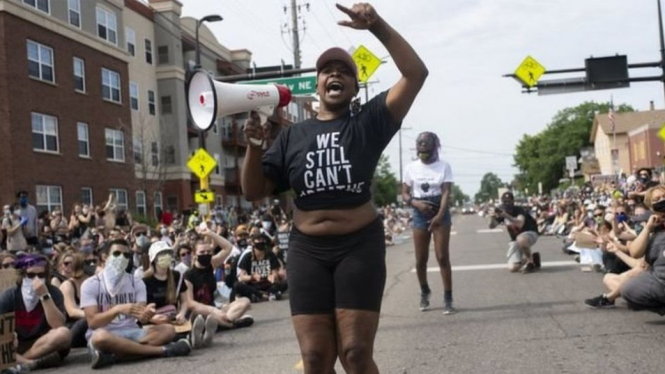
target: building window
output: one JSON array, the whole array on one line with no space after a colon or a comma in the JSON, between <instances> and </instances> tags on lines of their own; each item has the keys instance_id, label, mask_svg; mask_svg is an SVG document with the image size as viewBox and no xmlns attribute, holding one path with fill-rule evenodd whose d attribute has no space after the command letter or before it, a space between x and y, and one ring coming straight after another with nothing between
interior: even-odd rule
<instances>
[{"instance_id":1,"label":"building window","mask_svg":"<svg viewBox=\"0 0 665 374\"><path fill-rule=\"evenodd\" d=\"M155 95L154 91L150 90L148 90L148 102L149 114L154 115L155 115L156 111L155 104Z\"/></svg>"},{"instance_id":2,"label":"building window","mask_svg":"<svg viewBox=\"0 0 665 374\"><path fill-rule=\"evenodd\" d=\"M124 148L124 136L123 132L119 130L109 129L105 129L106 147L106 154L107 160L112 161L123 162L125 161Z\"/></svg>"},{"instance_id":3,"label":"building window","mask_svg":"<svg viewBox=\"0 0 665 374\"><path fill-rule=\"evenodd\" d=\"M221 175L220 166L220 158L219 154L214 154L214 158L216 162L216 166L214 171L216 175Z\"/></svg>"},{"instance_id":4,"label":"building window","mask_svg":"<svg viewBox=\"0 0 665 374\"><path fill-rule=\"evenodd\" d=\"M164 153L166 159L164 164L171 165L175 164L175 150L173 146L167 146Z\"/></svg>"},{"instance_id":5,"label":"building window","mask_svg":"<svg viewBox=\"0 0 665 374\"><path fill-rule=\"evenodd\" d=\"M134 82L130 82L130 105L132 110L138 111L139 109L139 88L138 84Z\"/></svg>"},{"instance_id":6,"label":"building window","mask_svg":"<svg viewBox=\"0 0 665 374\"><path fill-rule=\"evenodd\" d=\"M51 212L57 209L62 211L62 190L60 186L55 186L37 185L36 188L36 208L38 212L47 211Z\"/></svg>"},{"instance_id":7,"label":"building window","mask_svg":"<svg viewBox=\"0 0 665 374\"><path fill-rule=\"evenodd\" d=\"M158 49L158 63L161 64L168 64L169 62L169 55L168 46L159 46Z\"/></svg>"},{"instance_id":8,"label":"building window","mask_svg":"<svg viewBox=\"0 0 665 374\"><path fill-rule=\"evenodd\" d=\"M81 26L80 13L81 13L80 8L80 0L68 0L69 19L69 23L74 26L78 28L82 27Z\"/></svg>"},{"instance_id":9,"label":"building window","mask_svg":"<svg viewBox=\"0 0 665 374\"><path fill-rule=\"evenodd\" d=\"M59 152L59 141L57 120L55 117L37 113L32 113L32 128L33 150L57 153Z\"/></svg>"},{"instance_id":10,"label":"building window","mask_svg":"<svg viewBox=\"0 0 665 374\"><path fill-rule=\"evenodd\" d=\"M96 11L98 36L103 39L113 44L117 44L117 26L116 15L106 10L101 8L97 8Z\"/></svg>"},{"instance_id":11,"label":"building window","mask_svg":"<svg viewBox=\"0 0 665 374\"><path fill-rule=\"evenodd\" d=\"M153 167L157 167L159 164L159 150L158 143L156 142L151 142L151 163Z\"/></svg>"},{"instance_id":12,"label":"building window","mask_svg":"<svg viewBox=\"0 0 665 374\"><path fill-rule=\"evenodd\" d=\"M171 114L172 112L172 105L171 96L162 96L160 102L161 100L161 113L164 114Z\"/></svg>"},{"instance_id":13,"label":"building window","mask_svg":"<svg viewBox=\"0 0 665 374\"><path fill-rule=\"evenodd\" d=\"M53 83L54 79L53 49L49 47L30 40L28 40L27 45L29 76L34 78Z\"/></svg>"},{"instance_id":14,"label":"building window","mask_svg":"<svg viewBox=\"0 0 665 374\"><path fill-rule=\"evenodd\" d=\"M50 13L50 0L23 0L23 4L24 3L33 7L41 11L46 13Z\"/></svg>"},{"instance_id":15,"label":"building window","mask_svg":"<svg viewBox=\"0 0 665 374\"><path fill-rule=\"evenodd\" d=\"M154 197L154 210L155 218L159 218L162 211L162 196L161 192L155 192Z\"/></svg>"},{"instance_id":16,"label":"building window","mask_svg":"<svg viewBox=\"0 0 665 374\"><path fill-rule=\"evenodd\" d=\"M113 102L120 103L121 101L120 77L119 73L103 68L102 69L102 88L103 98Z\"/></svg>"},{"instance_id":17,"label":"building window","mask_svg":"<svg viewBox=\"0 0 665 374\"><path fill-rule=\"evenodd\" d=\"M123 189L109 189L110 193L115 195L115 199L118 209L122 209L127 210L128 207L127 190Z\"/></svg>"},{"instance_id":18,"label":"building window","mask_svg":"<svg viewBox=\"0 0 665 374\"><path fill-rule=\"evenodd\" d=\"M152 43L151 40L147 39L145 39L145 53L146 63L152 65L153 61L152 55L153 55L152 47Z\"/></svg>"},{"instance_id":19,"label":"building window","mask_svg":"<svg viewBox=\"0 0 665 374\"><path fill-rule=\"evenodd\" d=\"M89 158L90 156L89 141L89 135L88 124L79 122L77 125L78 149L78 153L80 157L84 157Z\"/></svg>"},{"instance_id":20,"label":"building window","mask_svg":"<svg viewBox=\"0 0 665 374\"><path fill-rule=\"evenodd\" d=\"M135 32L132 28L126 27L126 37L127 51L132 55L130 56L135 56L135 52L136 40Z\"/></svg>"},{"instance_id":21,"label":"building window","mask_svg":"<svg viewBox=\"0 0 665 374\"><path fill-rule=\"evenodd\" d=\"M94 206L93 201L93 192L92 188L88 187L82 187L81 190L81 204L88 205L92 207Z\"/></svg>"},{"instance_id":22,"label":"building window","mask_svg":"<svg viewBox=\"0 0 665 374\"><path fill-rule=\"evenodd\" d=\"M73 68L75 87L75 91L86 92L85 83L85 65L83 60L74 56L73 61Z\"/></svg>"},{"instance_id":23,"label":"building window","mask_svg":"<svg viewBox=\"0 0 665 374\"><path fill-rule=\"evenodd\" d=\"M136 194L136 200L137 214L143 217L145 217L147 213L146 202L146 196L144 191L137 191Z\"/></svg>"},{"instance_id":24,"label":"building window","mask_svg":"<svg viewBox=\"0 0 665 374\"><path fill-rule=\"evenodd\" d=\"M218 124L217 119L213 122L212 129L214 134L217 134L218 132Z\"/></svg>"},{"instance_id":25,"label":"building window","mask_svg":"<svg viewBox=\"0 0 665 374\"><path fill-rule=\"evenodd\" d=\"M139 165L142 164L143 160L143 145L140 138L135 137L133 140L133 144L134 162Z\"/></svg>"}]
</instances>

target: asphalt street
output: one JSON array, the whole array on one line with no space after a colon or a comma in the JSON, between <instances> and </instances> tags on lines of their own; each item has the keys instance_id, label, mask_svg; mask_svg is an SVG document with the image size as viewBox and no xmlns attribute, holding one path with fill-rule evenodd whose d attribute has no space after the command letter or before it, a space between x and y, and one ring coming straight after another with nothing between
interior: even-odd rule
<instances>
[{"instance_id":1,"label":"asphalt street","mask_svg":"<svg viewBox=\"0 0 665 374\"><path fill-rule=\"evenodd\" d=\"M486 222L478 216L455 216L451 245L455 305L459 312L448 317L442 314L442 286L433 254L430 258L429 282L433 290L432 309L426 313L418 311L419 289L414 269L414 253L411 239L387 249L388 276L375 351L375 359L382 373L655 373L665 370L665 318L649 312L634 312L627 310L624 301L617 301L617 308L610 310L592 310L584 305L583 299L599 295L603 291L601 273L582 273L572 257L564 254L559 239L542 237L534 248L541 253L543 268L535 274L511 274L505 268L508 235L504 232L487 230ZM299 353L289 316L288 300L254 304L251 314L257 319L255 325L245 329L217 334L213 347L195 352L187 358L153 360L118 364L101 372L114 373L235 373L240 374L299 373ZM91 372L85 350L75 350L58 373ZM338 363L337 373L344 372Z\"/></svg>"}]
</instances>

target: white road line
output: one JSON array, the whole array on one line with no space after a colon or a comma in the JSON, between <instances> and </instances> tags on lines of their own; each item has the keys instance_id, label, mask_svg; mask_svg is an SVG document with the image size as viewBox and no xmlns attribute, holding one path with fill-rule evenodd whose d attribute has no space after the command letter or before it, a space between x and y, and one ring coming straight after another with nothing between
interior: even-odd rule
<instances>
[{"instance_id":1,"label":"white road line","mask_svg":"<svg viewBox=\"0 0 665 374\"><path fill-rule=\"evenodd\" d=\"M452 271L461 271L482 270L505 269L507 268L507 263L500 264L495 264L473 265L452 266ZM572 261L552 261L550 262L543 262L541 265L542 268L562 267L573 266L579 266L578 262ZM427 272L439 272L439 267L428 267ZM415 269L412 269L411 272L415 274Z\"/></svg>"},{"instance_id":2,"label":"white road line","mask_svg":"<svg viewBox=\"0 0 665 374\"><path fill-rule=\"evenodd\" d=\"M481 229L477 230L477 233L499 233L503 232L503 230L499 228L494 228L496 229Z\"/></svg>"}]
</instances>

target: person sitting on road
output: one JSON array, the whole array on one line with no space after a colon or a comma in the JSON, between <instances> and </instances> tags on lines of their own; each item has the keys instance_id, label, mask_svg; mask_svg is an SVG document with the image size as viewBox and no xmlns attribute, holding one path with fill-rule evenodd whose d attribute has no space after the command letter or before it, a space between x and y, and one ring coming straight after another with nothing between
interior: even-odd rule
<instances>
[{"instance_id":1,"label":"person sitting on road","mask_svg":"<svg viewBox=\"0 0 665 374\"><path fill-rule=\"evenodd\" d=\"M14 263L20 275L17 283L0 294L0 314L15 313L15 331L18 342L16 350L16 357L20 372L57 366L69 354L71 341L71 333L65 326L65 310L62 293L55 287L48 284L49 274L49 264L45 257L38 255L25 255Z\"/></svg>"},{"instance_id":2,"label":"person sitting on road","mask_svg":"<svg viewBox=\"0 0 665 374\"><path fill-rule=\"evenodd\" d=\"M246 298L239 298L217 309L215 303L215 292L217 288L217 284L213 270L223 265L227 257L233 251L233 245L227 240L211 231L207 227L197 229L200 236L196 241L194 247L195 251L191 268L184 274L189 295L187 299L191 301L190 310L193 314L213 319L221 329L225 329L249 326L253 323L253 318L245 313L250 307L250 300ZM222 249L213 257L213 247L210 241Z\"/></svg>"},{"instance_id":3,"label":"person sitting on road","mask_svg":"<svg viewBox=\"0 0 665 374\"><path fill-rule=\"evenodd\" d=\"M91 261L87 259L87 253L80 252L72 255L71 277L60 284L60 290L63 294L65 307L67 316L67 326L70 330L72 335L72 348L83 348L87 346L86 334L88 327L84 311L80 308L81 288L82 283L91 276L95 276L96 264L90 265Z\"/></svg>"},{"instance_id":4,"label":"person sitting on road","mask_svg":"<svg viewBox=\"0 0 665 374\"><path fill-rule=\"evenodd\" d=\"M63 282L72 277L73 273L72 271L73 259L73 252L67 251L60 254L56 256L55 261L55 268L50 283L56 287L60 287Z\"/></svg>"},{"instance_id":5,"label":"person sitting on road","mask_svg":"<svg viewBox=\"0 0 665 374\"><path fill-rule=\"evenodd\" d=\"M538 252L531 254L531 248L538 240L537 224L529 212L521 207L515 206L514 201L514 196L512 192L506 192L501 196L502 206L490 213L490 228L496 228L499 224L504 223L507 229L511 239L507 255L508 259L508 267L511 272L518 272L524 265L523 273L530 273L540 267L540 257Z\"/></svg>"},{"instance_id":6,"label":"person sitting on road","mask_svg":"<svg viewBox=\"0 0 665 374\"><path fill-rule=\"evenodd\" d=\"M190 344L185 338L173 343L176 334L173 325L156 325L146 329L139 327L137 322L148 323L156 313L155 304L147 305L146 287L143 281L127 273L131 252L127 241L123 239L117 239L107 242L103 250L106 258L102 271L97 275L88 279L83 283L81 291L81 307L84 311L89 328L87 335L92 368L96 369L111 365L115 362L116 358L131 357L172 357L189 355L191 348Z\"/></svg>"},{"instance_id":7,"label":"person sitting on road","mask_svg":"<svg viewBox=\"0 0 665 374\"><path fill-rule=\"evenodd\" d=\"M267 234L263 233L254 233L251 238L252 246L251 254L246 255L241 258L238 263L238 282L235 283L234 288L237 296L250 298L254 302L269 300L281 299L282 294L287 288L286 282L282 279L279 273L280 266L277 257L272 251L271 240Z\"/></svg>"}]
</instances>

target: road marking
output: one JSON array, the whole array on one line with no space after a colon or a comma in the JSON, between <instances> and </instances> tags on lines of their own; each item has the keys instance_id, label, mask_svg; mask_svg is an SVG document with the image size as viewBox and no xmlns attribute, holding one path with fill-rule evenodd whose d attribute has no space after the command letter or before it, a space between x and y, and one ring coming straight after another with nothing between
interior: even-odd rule
<instances>
[{"instance_id":1,"label":"road marking","mask_svg":"<svg viewBox=\"0 0 665 374\"><path fill-rule=\"evenodd\" d=\"M496 229L481 229L477 230L477 233L499 233L503 232L503 230L499 228L494 228Z\"/></svg>"},{"instance_id":2,"label":"road marking","mask_svg":"<svg viewBox=\"0 0 665 374\"><path fill-rule=\"evenodd\" d=\"M452 266L452 271L461 271L482 270L505 269L507 268L507 263L503 263L501 264L494 264L474 265L470 265ZM543 262L541 265L542 268L564 267L571 266L579 266L578 262L572 261L552 261L550 262ZM439 272L439 267L428 267L427 272ZM417 271L413 268L410 272L414 273Z\"/></svg>"}]
</instances>

